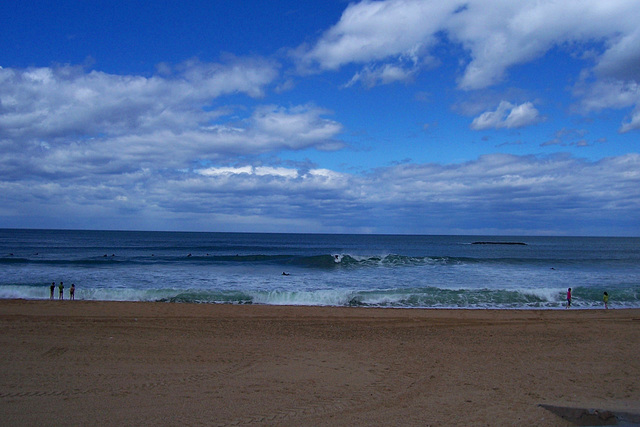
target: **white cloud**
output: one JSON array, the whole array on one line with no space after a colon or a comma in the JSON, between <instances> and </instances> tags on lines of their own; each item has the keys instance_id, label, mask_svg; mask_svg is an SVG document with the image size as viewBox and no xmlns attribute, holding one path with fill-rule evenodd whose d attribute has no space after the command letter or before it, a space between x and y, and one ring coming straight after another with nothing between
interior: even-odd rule
<instances>
[{"instance_id":1,"label":"white cloud","mask_svg":"<svg viewBox=\"0 0 640 427\"><path fill-rule=\"evenodd\" d=\"M279 167L273 167L263 166L259 167L245 166L240 167L212 167L195 171L195 172L204 176L227 176L243 174L261 176L281 177L282 178L293 179L298 178L299 174L298 170L294 169Z\"/></svg>"},{"instance_id":2,"label":"white cloud","mask_svg":"<svg viewBox=\"0 0 640 427\"><path fill-rule=\"evenodd\" d=\"M336 150L333 138L342 131L342 125L334 121L321 117L321 115L328 114L327 110L311 106L298 106L288 110L281 107L271 105L257 108L250 120L252 129L258 134L265 135L279 142L281 146L293 149L300 149L314 146L319 149L323 149Z\"/></svg>"},{"instance_id":3,"label":"white cloud","mask_svg":"<svg viewBox=\"0 0 640 427\"><path fill-rule=\"evenodd\" d=\"M343 13L339 22L325 33L318 43L301 57L302 63L310 65L316 62L320 68L334 70L348 63L366 63L390 58L417 59L420 51L435 42L435 34L440 28L440 24L457 6L456 2L418 1L365 1L349 5Z\"/></svg>"},{"instance_id":4,"label":"white cloud","mask_svg":"<svg viewBox=\"0 0 640 427\"><path fill-rule=\"evenodd\" d=\"M260 96L264 90L277 76L277 69L271 62L258 60L238 60L234 63L218 64L189 63L182 65L179 73L169 77L120 76L96 71L86 72L81 67L34 68L25 70L5 69L0 70L0 102L3 107L0 113L0 137L25 138L50 138L107 134L112 135L138 133L168 129L175 131L191 128L214 118L217 112L207 112L202 108L216 98L226 94L244 93L250 96Z\"/></svg>"},{"instance_id":5,"label":"white cloud","mask_svg":"<svg viewBox=\"0 0 640 427\"><path fill-rule=\"evenodd\" d=\"M631 80L640 81L640 27L637 27L635 31L630 33L625 32L611 42L611 46L601 55L595 68L596 73L606 78L612 78L620 80Z\"/></svg>"},{"instance_id":6,"label":"white cloud","mask_svg":"<svg viewBox=\"0 0 640 427\"><path fill-rule=\"evenodd\" d=\"M636 109L632 112L631 116L628 120L624 122L619 130L620 133L625 133L634 130L640 129L640 107L636 107Z\"/></svg>"},{"instance_id":7,"label":"white cloud","mask_svg":"<svg viewBox=\"0 0 640 427\"><path fill-rule=\"evenodd\" d=\"M243 175L250 175L274 178L283 178L296 180L300 178L308 180L316 180L331 181L335 182L347 179L347 175L326 169L310 169L305 171L301 171L297 169L281 167L257 166L258 167L248 166L239 166L237 167L212 167L194 171L198 174L205 176L220 176Z\"/></svg>"},{"instance_id":8,"label":"white cloud","mask_svg":"<svg viewBox=\"0 0 640 427\"><path fill-rule=\"evenodd\" d=\"M471 129L476 130L482 130L492 128L498 129L501 128L518 128L531 125L539 122L541 118L538 111L530 101L519 105L514 105L506 101L502 101L495 111L491 111L485 112L474 119L471 125Z\"/></svg>"},{"instance_id":9,"label":"white cloud","mask_svg":"<svg viewBox=\"0 0 640 427\"><path fill-rule=\"evenodd\" d=\"M608 79L590 83L581 83L574 88L574 93L581 98L579 109L586 112L595 111L599 111L610 108L618 109L633 106L635 107L629 118L623 123L619 129L619 133L624 133L634 130L640 129L640 84L637 82L626 82Z\"/></svg>"},{"instance_id":10,"label":"white cloud","mask_svg":"<svg viewBox=\"0 0 640 427\"><path fill-rule=\"evenodd\" d=\"M79 67L34 68L24 70L0 68L0 166L6 174L33 174L43 176L62 173L130 173L144 167L156 169L183 169L198 161L219 161L240 156L257 156L271 151L308 149L337 150L344 146L336 137L342 130L342 124L325 117L329 111L311 105L283 108L273 105L256 107L247 119L228 115L234 111L231 107L209 108L214 100L226 94L239 93L259 97L278 75L276 66L269 61L233 58L232 62L221 64L209 64L193 61L181 65L172 70L165 64L163 77L121 76L94 71L88 72Z\"/></svg>"},{"instance_id":11,"label":"white cloud","mask_svg":"<svg viewBox=\"0 0 640 427\"><path fill-rule=\"evenodd\" d=\"M640 85L636 82L624 82L616 80L603 80L591 84L587 83L583 83L576 86L575 90L575 94L582 97L581 106L585 111L598 111L608 108L622 108L631 106L640 102Z\"/></svg>"},{"instance_id":12,"label":"white cloud","mask_svg":"<svg viewBox=\"0 0 640 427\"><path fill-rule=\"evenodd\" d=\"M584 60L583 74L591 77L588 82L580 77L574 94L586 93L581 111L592 111L601 108L634 108L634 112L621 125L619 131L623 133L639 129L638 116L640 101L631 86L637 86L640 81L640 9L636 0L569 0L560 2L551 0L515 2L510 0L395 0L373 1L365 0L349 5L336 24L325 32L315 44L309 47L301 46L296 54L300 67L307 70L335 70L350 64L362 65L345 86L361 84L367 87L412 79L428 64L433 65L435 56L452 49L437 49L449 43L460 46L465 55L458 58L462 67L457 79L459 89L466 90L484 89L503 81L512 67L538 59L554 49ZM514 112L513 122L503 127L525 126L534 110ZM607 93L604 88L615 89Z\"/></svg>"},{"instance_id":13,"label":"white cloud","mask_svg":"<svg viewBox=\"0 0 640 427\"><path fill-rule=\"evenodd\" d=\"M445 24L446 30L452 39L460 42L470 52L471 60L460 80L460 87L464 89L477 89L489 86L502 80L507 69L513 65L525 63L541 56L554 47L568 43L579 43L573 47L579 49L581 43L600 41L607 43L605 53L620 46L620 37L634 33L637 29L637 21L640 16L636 2L632 0L616 0L603 3L596 0L572 0L560 2L551 1L523 2L477 0L468 2L468 7L461 13L453 15L450 21Z\"/></svg>"},{"instance_id":14,"label":"white cloud","mask_svg":"<svg viewBox=\"0 0 640 427\"><path fill-rule=\"evenodd\" d=\"M382 84L388 84L399 81L408 81L412 80L416 72L416 67L406 68L400 66L389 64L384 64L378 67L366 66L361 72L357 72L346 86L352 86L359 82L368 87L372 87Z\"/></svg>"},{"instance_id":15,"label":"white cloud","mask_svg":"<svg viewBox=\"0 0 640 427\"><path fill-rule=\"evenodd\" d=\"M315 45L299 54L300 63L307 68L315 66L321 69L334 70L349 63L364 64L369 67L382 68L379 63L394 64L409 57L416 65L429 59L430 49L439 43L442 33L451 41L460 44L469 54L469 60L459 81L460 89L481 89L501 81L509 67L536 59L554 47L568 43L604 42L604 53L597 59L596 68L600 73L639 80L640 76L637 65L640 60L640 32L636 23L640 20L640 10L636 0L586 0L515 2L508 0L463 0L455 1L423 0L403 0L367 1L351 4L344 12L339 22L327 31Z\"/></svg>"},{"instance_id":16,"label":"white cloud","mask_svg":"<svg viewBox=\"0 0 640 427\"><path fill-rule=\"evenodd\" d=\"M253 167L249 166L244 166L242 167L212 167L194 171L197 173L206 176L225 176L241 174L252 174L254 171Z\"/></svg>"}]
</instances>

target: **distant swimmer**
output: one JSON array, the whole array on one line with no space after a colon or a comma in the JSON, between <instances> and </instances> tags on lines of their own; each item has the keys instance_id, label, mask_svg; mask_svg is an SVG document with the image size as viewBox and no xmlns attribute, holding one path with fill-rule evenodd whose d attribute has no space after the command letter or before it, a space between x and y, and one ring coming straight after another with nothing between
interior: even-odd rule
<instances>
[{"instance_id":1,"label":"distant swimmer","mask_svg":"<svg viewBox=\"0 0 640 427\"><path fill-rule=\"evenodd\" d=\"M284 272L281 274L284 276L288 276L291 274Z\"/></svg>"}]
</instances>

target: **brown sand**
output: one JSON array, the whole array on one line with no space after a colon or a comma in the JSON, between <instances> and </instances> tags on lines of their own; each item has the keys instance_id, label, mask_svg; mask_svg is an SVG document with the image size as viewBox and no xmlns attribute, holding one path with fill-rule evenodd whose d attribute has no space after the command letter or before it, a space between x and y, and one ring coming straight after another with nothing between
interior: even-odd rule
<instances>
[{"instance_id":1,"label":"brown sand","mask_svg":"<svg viewBox=\"0 0 640 427\"><path fill-rule=\"evenodd\" d=\"M640 310L549 310L545 311L433 310L247 306L182 304L1 300L0 305L0 425L335 425L569 425L538 404L596 408L637 412L640 407Z\"/></svg>"}]
</instances>

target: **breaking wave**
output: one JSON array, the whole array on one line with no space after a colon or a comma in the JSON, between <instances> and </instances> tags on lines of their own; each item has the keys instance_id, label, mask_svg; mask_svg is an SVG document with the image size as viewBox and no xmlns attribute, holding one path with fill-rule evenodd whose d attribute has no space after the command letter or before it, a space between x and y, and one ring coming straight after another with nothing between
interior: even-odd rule
<instances>
[{"instance_id":1,"label":"breaking wave","mask_svg":"<svg viewBox=\"0 0 640 427\"><path fill-rule=\"evenodd\" d=\"M494 289L443 289L435 287L368 290L332 289L305 291L275 290L213 290L155 289L105 289L80 289L76 291L76 300L128 301L145 301L187 303L257 304L268 305L333 306L385 307L394 308L458 308L481 309L550 309L563 307L565 295L564 290L554 289L530 289L516 290ZM49 299L49 290L47 286L2 285L0 289L0 299ZM640 287L610 291L610 306L614 308L640 308ZM573 308L595 308L602 307L601 292L588 288L574 288Z\"/></svg>"}]
</instances>

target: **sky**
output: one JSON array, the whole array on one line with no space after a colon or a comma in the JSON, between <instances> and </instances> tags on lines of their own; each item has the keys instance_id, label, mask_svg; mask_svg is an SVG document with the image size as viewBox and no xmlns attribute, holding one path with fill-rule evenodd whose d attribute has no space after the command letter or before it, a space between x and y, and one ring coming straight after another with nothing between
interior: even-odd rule
<instances>
[{"instance_id":1,"label":"sky","mask_svg":"<svg viewBox=\"0 0 640 427\"><path fill-rule=\"evenodd\" d=\"M0 3L0 228L36 228L321 233L640 236L640 4L637 0L523 1L501 0L394 0L350 2L337 0L93 1L39 0Z\"/></svg>"}]
</instances>

